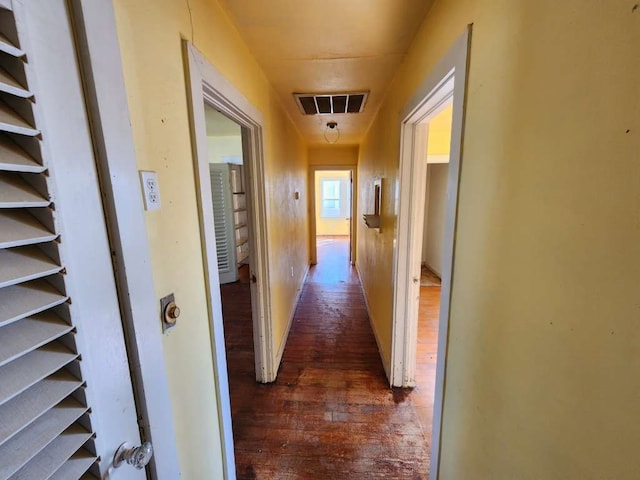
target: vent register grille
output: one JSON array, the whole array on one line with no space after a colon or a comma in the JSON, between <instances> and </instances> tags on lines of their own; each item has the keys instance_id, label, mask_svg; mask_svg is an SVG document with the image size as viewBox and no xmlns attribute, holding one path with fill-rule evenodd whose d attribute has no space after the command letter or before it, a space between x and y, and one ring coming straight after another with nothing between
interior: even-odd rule
<instances>
[{"instance_id":1,"label":"vent register grille","mask_svg":"<svg viewBox=\"0 0 640 480\"><path fill-rule=\"evenodd\" d=\"M47 141L46 132L41 132L35 122L38 103L29 87L30 69L26 54L21 48L14 17L7 2L0 2L0 480L35 479L70 479L84 477L96 461L93 437L79 364L80 360L74 339L74 329L65 286L65 271L58 250L58 243L63 240L59 234L54 206L50 198L55 198L48 175L50 166L40 143Z\"/></svg>"},{"instance_id":2,"label":"vent register grille","mask_svg":"<svg viewBox=\"0 0 640 480\"><path fill-rule=\"evenodd\" d=\"M365 92L357 93L319 94L293 94L302 113L306 115L338 114L351 113L359 113L363 111L368 94Z\"/></svg>"}]
</instances>

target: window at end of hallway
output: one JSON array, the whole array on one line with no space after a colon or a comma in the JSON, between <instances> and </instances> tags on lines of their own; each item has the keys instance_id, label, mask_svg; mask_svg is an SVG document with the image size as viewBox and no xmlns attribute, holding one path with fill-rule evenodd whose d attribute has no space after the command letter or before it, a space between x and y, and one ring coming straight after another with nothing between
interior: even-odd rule
<instances>
[{"instance_id":1,"label":"window at end of hallway","mask_svg":"<svg viewBox=\"0 0 640 480\"><path fill-rule=\"evenodd\" d=\"M340 180L322 180L321 185L322 199L321 197L322 202L321 217L326 218L336 218L341 216L341 211L340 184Z\"/></svg>"}]
</instances>

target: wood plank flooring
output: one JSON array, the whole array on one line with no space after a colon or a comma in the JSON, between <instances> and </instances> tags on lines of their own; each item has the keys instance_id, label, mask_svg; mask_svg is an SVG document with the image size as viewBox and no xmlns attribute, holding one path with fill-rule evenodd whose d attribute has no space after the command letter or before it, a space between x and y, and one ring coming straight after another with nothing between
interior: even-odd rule
<instances>
[{"instance_id":1,"label":"wood plank flooring","mask_svg":"<svg viewBox=\"0 0 640 480\"><path fill-rule=\"evenodd\" d=\"M304 479L428 479L429 443L433 386L419 386L412 390L389 389L370 325L357 273L347 262L347 243L336 239L319 243L317 265L311 269L299 301L277 381L266 386L255 383L249 283L239 282L223 286L222 292L237 473L237 479L283 480ZM435 352L428 341L419 347L422 355L433 351L433 359L419 363L418 371L426 378L433 377Z\"/></svg>"},{"instance_id":2,"label":"wood plank flooring","mask_svg":"<svg viewBox=\"0 0 640 480\"><path fill-rule=\"evenodd\" d=\"M417 352L416 377L416 386L412 392L412 401L420 420L427 441L431 446L431 437L436 365L439 311L441 287L437 286L420 287L420 295Z\"/></svg>"}]
</instances>

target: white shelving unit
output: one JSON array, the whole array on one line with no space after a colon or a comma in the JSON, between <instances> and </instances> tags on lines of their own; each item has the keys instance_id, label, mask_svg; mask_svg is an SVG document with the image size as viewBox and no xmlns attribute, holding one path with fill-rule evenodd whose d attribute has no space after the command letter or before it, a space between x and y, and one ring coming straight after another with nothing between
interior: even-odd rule
<instances>
[{"instance_id":1,"label":"white shelving unit","mask_svg":"<svg viewBox=\"0 0 640 480\"><path fill-rule=\"evenodd\" d=\"M247 221L248 222L246 203L246 196L244 188L243 175L243 165L229 164L230 174L230 181L232 197L233 218L236 249L236 261L238 265L248 262L249 252L249 237Z\"/></svg>"}]
</instances>

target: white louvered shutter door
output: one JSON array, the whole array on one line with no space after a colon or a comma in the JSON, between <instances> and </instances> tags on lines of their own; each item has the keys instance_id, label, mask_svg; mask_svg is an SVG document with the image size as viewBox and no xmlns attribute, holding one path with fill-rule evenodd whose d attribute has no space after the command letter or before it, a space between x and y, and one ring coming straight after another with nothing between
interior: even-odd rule
<instances>
[{"instance_id":1,"label":"white louvered shutter door","mask_svg":"<svg viewBox=\"0 0 640 480\"><path fill-rule=\"evenodd\" d=\"M49 15L48 7L68 20L65 3L57 0L46 4L15 2L15 13L9 0L0 0L0 480L15 479L35 480L92 478L101 474L97 458L101 453L96 447L95 423L88 404L86 379L83 375L89 352L82 350L78 341L81 324L93 321L87 314L81 323L73 303L79 298L68 298L69 283L74 277L64 260L64 243L70 239L62 223L57 199L55 176L75 175L68 165L57 172L48 142L54 143L43 123L40 91L51 92L50 88L37 90L47 80L33 67L26 27L20 23L20 8L27 4L43 22L59 20L55 15ZM77 111L61 112L62 122L65 115L77 115ZM64 49L62 42L54 48ZM60 64L60 68L69 68L68 64Z\"/></svg>"},{"instance_id":2,"label":"white louvered shutter door","mask_svg":"<svg viewBox=\"0 0 640 480\"><path fill-rule=\"evenodd\" d=\"M222 284L233 282L237 280L236 250L235 246L234 225L232 207L230 178L229 167L227 164L210 164L210 174L216 244L218 269L220 282Z\"/></svg>"}]
</instances>

